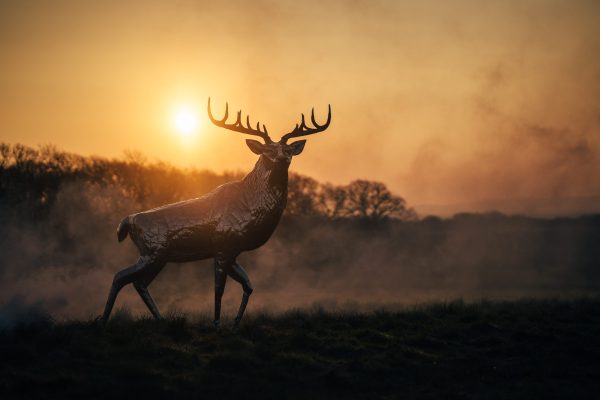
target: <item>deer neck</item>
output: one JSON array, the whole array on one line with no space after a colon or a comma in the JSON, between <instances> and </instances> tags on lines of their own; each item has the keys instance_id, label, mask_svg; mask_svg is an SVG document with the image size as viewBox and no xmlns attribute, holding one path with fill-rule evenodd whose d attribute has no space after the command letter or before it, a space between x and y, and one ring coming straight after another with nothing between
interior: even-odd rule
<instances>
[{"instance_id":1,"label":"deer neck","mask_svg":"<svg viewBox=\"0 0 600 400\"><path fill-rule=\"evenodd\" d=\"M243 180L244 186L244 197L252 204L268 208L280 208L282 212L287 200L288 174L288 170L289 164L273 163L265 157L261 155L254 168Z\"/></svg>"}]
</instances>

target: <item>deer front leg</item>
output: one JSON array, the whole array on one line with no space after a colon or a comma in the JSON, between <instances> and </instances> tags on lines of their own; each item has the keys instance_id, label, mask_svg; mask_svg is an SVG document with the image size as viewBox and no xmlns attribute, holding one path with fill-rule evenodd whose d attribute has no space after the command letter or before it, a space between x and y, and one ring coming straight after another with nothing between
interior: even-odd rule
<instances>
[{"instance_id":1,"label":"deer front leg","mask_svg":"<svg viewBox=\"0 0 600 400\"><path fill-rule=\"evenodd\" d=\"M224 291L227 278L227 271L232 262L231 258L225 256L219 255L214 259L215 263L214 265L215 277L215 298L214 319L213 323L217 330L220 326L221 301Z\"/></svg>"},{"instance_id":2,"label":"deer front leg","mask_svg":"<svg viewBox=\"0 0 600 400\"><path fill-rule=\"evenodd\" d=\"M240 264L235 261L231 266L228 272L231 277L239 283L241 284L244 292L243 293L242 299L237 315L235 319L235 325L237 326L242 318L246 308L249 298L253 291L253 288L247 274Z\"/></svg>"}]
</instances>

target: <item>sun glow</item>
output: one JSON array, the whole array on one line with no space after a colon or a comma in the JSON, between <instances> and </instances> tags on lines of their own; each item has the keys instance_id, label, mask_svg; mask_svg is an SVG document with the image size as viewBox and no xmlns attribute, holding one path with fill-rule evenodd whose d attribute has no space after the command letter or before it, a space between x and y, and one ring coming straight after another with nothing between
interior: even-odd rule
<instances>
[{"instance_id":1,"label":"sun glow","mask_svg":"<svg viewBox=\"0 0 600 400\"><path fill-rule=\"evenodd\" d=\"M180 136L187 139L193 137L196 133L199 125L198 116L196 112L190 107L180 107L173 113L173 124L175 129Z\"/></svg>"}]
</instances>

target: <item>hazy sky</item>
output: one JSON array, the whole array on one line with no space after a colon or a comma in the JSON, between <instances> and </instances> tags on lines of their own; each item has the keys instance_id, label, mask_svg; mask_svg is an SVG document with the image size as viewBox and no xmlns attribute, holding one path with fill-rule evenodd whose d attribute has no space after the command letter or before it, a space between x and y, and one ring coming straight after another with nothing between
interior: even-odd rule
<instances>
[{"instance_id":1,"label":"hazy sky","mask_svg":"<svg viewBox=\"0 0 600 400\"><path fill-rule=\"evenodd\" d=\"M68 151L114 157L131 148L178 165L221 170L250 170L256 158L246 147L243 135L217 129L206 123L206 98L212 96L215 112L220 115L225 101L265 123L275 138L287 132L314 106L318 118L324 119L328 102L332 104L333 120L329 130L309 138L304 153L295 159L290 169L326 181L345 183L358 177L383 181L413 204L444 204L498 199L600 196L600 1L510 1L165 1L0 1L0 140L34 145L52 143ZM197 136L183 141L173 127L173 112L184 104L197 110L201 119Z\"/></svg>"}]
</instances>

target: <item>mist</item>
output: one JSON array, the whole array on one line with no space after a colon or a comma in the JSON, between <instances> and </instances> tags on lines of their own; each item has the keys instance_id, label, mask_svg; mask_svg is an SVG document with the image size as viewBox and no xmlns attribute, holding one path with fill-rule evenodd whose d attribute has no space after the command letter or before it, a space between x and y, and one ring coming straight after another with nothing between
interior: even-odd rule
<instances>
[{"instance_id":1,"label":"mist","mask_svg":"<svg viewBox=\"0 0 600 400\"><path fill-rule=\"evenodd\" d=\"M271 240L259 250L241 254L238 260L248 273L255 289L249 304L248 313L261 311L276 312L297 308L361 309L410 306L414 303L457 299L511 299L525 297L559 297L592 294L600 288L598 268L600 228L598 217L551 219L512 217L492 213L458 215L448 219L433 217L407 222L390 219L376 222L357 219L331 219L319 216L301 218L285 216ZM117 242L115 229L123 216L142 210L144 206L125 196L123 187L76 180L61 186L45 218L25 218L4 205L0 211L0 323L47 313L54 318L87 318L101 315L114 273L135 263L138 255L132 241ZM210 313L213 306L213 260L180 264L168 264L149 288L162 312ZM150 315L134 289L128 285L119 296L115 307L139 315ZM231 317L238 306L242 293L240 285L229 278L223 301L225 315Z\"/></svg>"}]
</instances>

